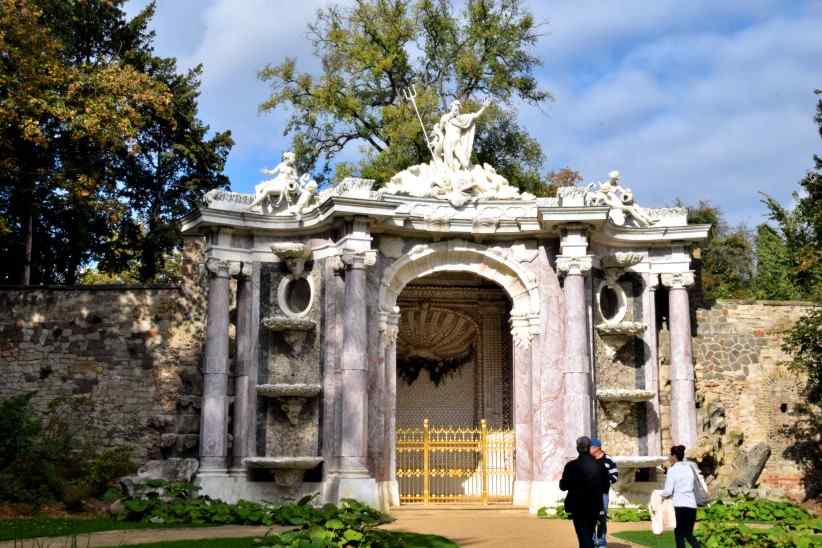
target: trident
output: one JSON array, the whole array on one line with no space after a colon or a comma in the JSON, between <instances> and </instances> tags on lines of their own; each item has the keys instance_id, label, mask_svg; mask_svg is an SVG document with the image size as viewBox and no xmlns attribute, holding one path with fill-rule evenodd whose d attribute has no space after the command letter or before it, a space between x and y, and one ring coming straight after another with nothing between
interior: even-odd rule
<instances>
[{"instance_id":1,"label":"trident","mask_svg":"<svg viewBox=\"0 0 822 548\"><path fill-rule=\"evenodd\" d=\"M403 97L411 102L413 106L419 121L420 122L426 143L433 160L436 160L426 129L420 114L415 100L417 93L414 83L410 88L406 88L402 90Z\"/></svg>"}]
</instances>

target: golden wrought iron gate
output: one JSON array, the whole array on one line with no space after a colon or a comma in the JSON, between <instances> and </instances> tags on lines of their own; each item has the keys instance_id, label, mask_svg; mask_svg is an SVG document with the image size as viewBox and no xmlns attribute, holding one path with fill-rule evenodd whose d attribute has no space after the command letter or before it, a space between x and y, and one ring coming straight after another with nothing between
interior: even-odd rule
<instances>
[{"instance_id":1,"label":"golden wrought iron gate","mask_svg":"<svg viewBox=\"0 0 822 548\"><path fill-rule=\"evenodd\" d=\"M399 486L401 503L512 503L513 495L515 438L512 429L488 429L484 418L478 428L431 427L425 418L422 429L400 428L396 430L396 475Z\"/></svg>"}]
</instances>

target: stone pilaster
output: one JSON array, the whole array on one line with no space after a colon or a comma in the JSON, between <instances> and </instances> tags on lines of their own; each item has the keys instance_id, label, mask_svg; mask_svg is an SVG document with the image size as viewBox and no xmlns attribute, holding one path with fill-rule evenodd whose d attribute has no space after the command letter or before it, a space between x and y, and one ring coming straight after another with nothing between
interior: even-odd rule
<instances>
[{"instance_id":1,"label":"stone pilaster","mask_svg":"<svg viewBox=\"0 0 822 548\"><path fill-rule=\"evenodd\" d=\"M237 346L233 426L232 467L241 468L243 459L255 455L254 438L254 409L256 405L256 345L259 321L254 319L255 287L252 262L243 262L237 280L237 313L236 334Z\"/></svg>"},{"instance_id":2,"label":"stone pilaster","mask_svg":"<svg viewBox=\"0 0 822 548\"><path fill-rule=\"evenodd\" d=\"M205 360L203 374L203 393L201 413L200 445L199 450L201 472L225 472L227 464L227 446L228 406L227 385L228 381L229 311L230 302L229 289L230 277L239 273L241 263L218 260L213 258L207 261L206 267L210 276L208 298L207 335L205 349Z\"/></svg>"},{"instance_id":3,"label":"stone pilaster","mask_svg":"<svg viewBox=\"0 0 822 548\"><path fill-rule=\"evenodd\" d=\"M646 427L647 431L647 446L649 455L660 455L662 449L661 445L659 383L659 373L658 350L656 316L656 292L659 282L658 274L644 273L643 277L644 289L642 300L643 319L647 327L643 335L643 340L648 350L645 356L644 369L644 375L645 389L654 391L654 397L648 402Z\"/></svg>"},{"instance_id":4,"label":"stone pilaster","mask_svg":"<svg viewBox=\"0 0 822 548\"><path fill-rule=\"evenodd\" d=\"M380 320L380 328L384 352L385 374L384 400L385 405L384 426L384 453L379 487L380 501L380 507L386 509L400 504L398 483L396 477L396 423L397 389L396 352L400 316L399 312L382 312Z\"/></svg>"},{"instance_id":5,"label":"stone pilaster","mask_svg":"<svg viewBox=\"0 0 822 548\"><path fill-rule=\"evenodd\" d=\"M341 258L346 268L343 319L343 342L341 362L341 387L342 413L340 448L338 461L339 467L336 473L339 488L337 492L339 498L354 498L373 505L379 504L376 484L367 467L368 375L367 339L366 268L373 265L376 259L376 251L345 252Z\"/></svg>"},{"instance_id":6,"label":"stone pilaster","mask_svg":"<svg viewBox=\"0 0 822 548\"><path fill-rule=\"evenodd\" d=\"M592 267L593 258L589 256L557 256L557 269L564 275L565 319L565 402L567 443L572 446L574 438L585 435L590 436L592 432L592 387L589 330L585 288L586 277Z\"/></svg>"},{"instance_id":7,"label":"stone pilaster","mask_svg":"<svg viewBox=\"0 0 822 548\"><path fill-rule=\"evenodd\" d=\"M697 426L695 401L694 368L692 354L691 323L688 288L694 283L694 272L680 272L661 274L662 284L669 288L669 311L671 399L671 432L673 443L693 447L697 439Z\"/></svg>"}]
</instances>

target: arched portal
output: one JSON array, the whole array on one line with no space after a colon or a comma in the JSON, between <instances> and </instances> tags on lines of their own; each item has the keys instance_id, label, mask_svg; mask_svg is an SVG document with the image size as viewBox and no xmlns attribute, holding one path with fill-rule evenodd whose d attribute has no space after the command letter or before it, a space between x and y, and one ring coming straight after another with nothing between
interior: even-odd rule
<instances>
[{"instance_id":1,"label":"arched portal","mask_svg":"<svg viewBox=\"0 0 822 548\"><path fill-rule=\"evenodd\" d=\"M384 408L385 412L383 465L380 471L383 488L382 496L393 505L399 505L399 494L396 476L397 341L401 316L398 301L403 289L414 280L440 273L463 273L476 276L495 283L504 291L510 301L509 321L512 344L513 378L512 384L513 424L516 436L515 462L514 503L526 502L532 474L532 447L531 394L532 340L540 331L540 296L535 277L515 261L482 245L461 241L450 241L440 243L417 245L385 269L380 284L379 302L381 313L382 348L384 352L386 389Z\"/></svg>"}]
</instances>

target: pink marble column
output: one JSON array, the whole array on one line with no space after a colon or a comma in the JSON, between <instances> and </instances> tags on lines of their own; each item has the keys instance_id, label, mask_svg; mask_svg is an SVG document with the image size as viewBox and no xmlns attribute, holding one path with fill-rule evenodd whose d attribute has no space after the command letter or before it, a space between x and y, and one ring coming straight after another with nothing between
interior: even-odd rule
<instances>
[{"instance_id":1,"label":"pink marble column","mask_svg":"<svg viewBox=\"0 0 822 548\"><path fill-rule=\"evenodd\" d=\"M648 349L645 357L644 368L645 388L654 392L653 398L648 402L647 417L647 441L648 455L661 455L660 408L659 392L657 327L656 320L656 294L659 278L657 274L645 273L643 277L644 289L642 301L643 311L643 319L647 327L643 335L643 340Z\"/></svg>"},{"instance_id":2,"label":"pink marble column","mask_svg":"<svg viewBox=\"0 0 822 548\"><path fill-rule=\"evenodd\" d=\"M662 283L669 288L669 308L671 400L671 433L674 444L681 444L692 448L697 442L697 428L693 361L692 356L691 326L688 287L694 283L694 276L692 272L662 274Z\"/></svg>"},{"instance_id":3,"label":"pink marble column","mask_svg":"<svg viewBox=\"0 0 822 548\"><path fill-rule=\"evenodd\" d=\"M207 332L203 376L203 389L199 454L201 472L216 471L225 471L227 465L228 403L227 388L228 382L229 308L230 304L229 291L229 280L231 275L239 273L239 264L210 258L205 265L210 275L208 298Z\"/></svg>"},{"instance_id":4,"label":"pink marble column","mask_svg":"<svg viewBox=\"0 0 822 548\"><path fill-rule=\"evenodd\" d=\"M368 377L366 268L374 264L375 254L367 252L345 253L342 258L346 266L343 320L343 341L341 363L341 434L339 460L339 468L336 472L339 485L338 498L354 498L370 504L378 504L377 486L368 469L367 460L368 435L367 431L368 411Z\"/></svg>"},{"instance_id":5,"label":"pink marble column","mask_svg":"<svg viewBox=\"0 0 822 548\"><path fill-rule=\"evenodd\" d=\"M557 258L557 268L565 274L564 284L565 318L565 402L567 447L566 451L572 452L573 442L577 437L585 435L590 436L592 431L592 389L589 329L585 289L585 278L592 266L591 256L569 257L561 256Z\"/></svg>"},{"instance_id":6,"label":"pink marble column","mask_svg":"<svg viewBox=\"0 0 822 548\"><path fill-rule=\"evenodd\" d=\"M528 503L530 495L530 489L533 478L533 454L534 450L533 429L533 417L534 405L532 397L533 382L531 356L534 338L530 332L530 326L528 317L512 316L511 320L513 347L513 418L516 444L515 451L515 467L514 504L522 505Z\"/></svg>"}]
</instances>

